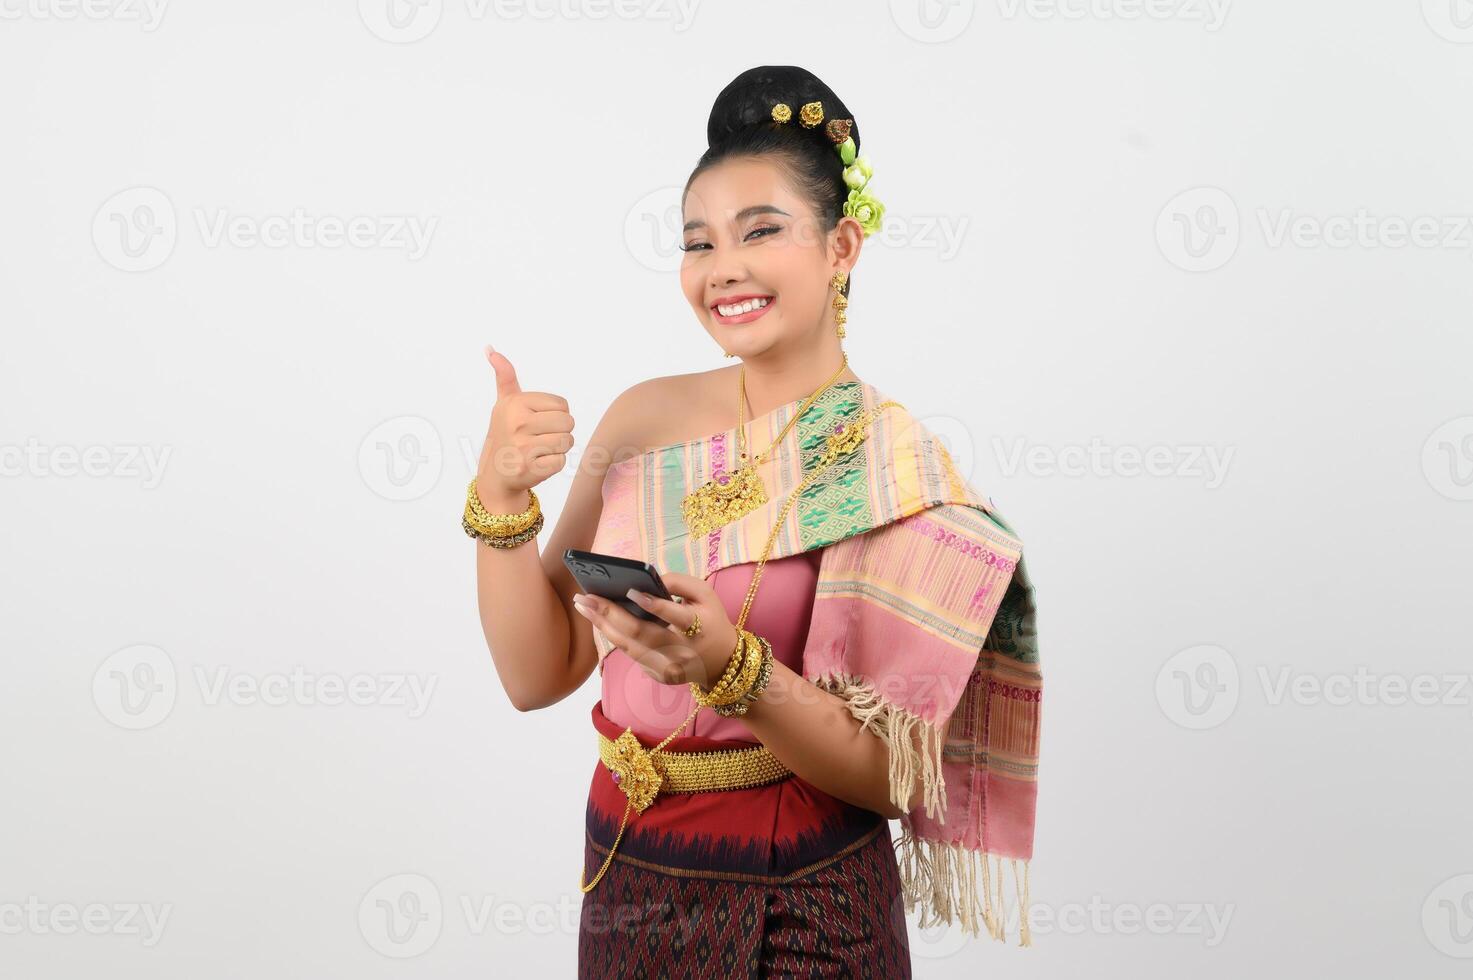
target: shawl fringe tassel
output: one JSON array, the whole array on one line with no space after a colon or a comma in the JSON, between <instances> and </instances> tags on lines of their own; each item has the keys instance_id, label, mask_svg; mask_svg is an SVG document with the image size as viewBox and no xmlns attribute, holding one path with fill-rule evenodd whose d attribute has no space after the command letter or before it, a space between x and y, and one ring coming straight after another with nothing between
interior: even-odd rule
<instances>
[{"instance_id":1,"label":"shawl fringe tassel","mask_svg":"<svg viewBox=\"0 0 1473 980\"><path fill-rule=\"evenodd\" d=\"M983 926L994 940L1004 941L1009 917L1005 899L1004 861L1011 863L1020 946L1031 946L1029 919L1029 861L966 848L959 843L916 838L906 826L895 846L906 910L917 914L920 929L956 922L969 934L979 937ZM919 778L922 788L922 803L927 817L945 823L946 800L941 766L944 731L915 714L883 700L872 685L857 677L827 674L811 682L842 699L863 730L870 730L885 743L889 752L889 785L891 802L906 808ZM978 865L982 884L978 888Z\"/></svg>"}]
</instances>

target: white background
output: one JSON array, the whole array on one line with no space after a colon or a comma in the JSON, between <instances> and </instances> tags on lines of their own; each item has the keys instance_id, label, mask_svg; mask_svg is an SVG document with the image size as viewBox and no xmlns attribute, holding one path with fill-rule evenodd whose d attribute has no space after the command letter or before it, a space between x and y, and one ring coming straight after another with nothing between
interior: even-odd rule
<instances>
[{"instance_id":1,"label":"white background","mask_svg":"<svg viewBox=\"0 0 1473 980\"><path fill-rule=\"evenodd\" d=\"M498 683L476 619L473 546L457 523L495 390L482 345L507 352L526 387L565 395L585 437L614 395L640 379L729 364L697 325L677 287L678 191L701 152L710 101L736 73L758 64L802 64L829 81L857 117L888 219L857 267L846 341L854 370L948 437L960 465L1022 535L1037 590L1046 693L1033 895L1034 948L911 932L917 977L1466 976L1473 947L1468 596L1473 583L1472 184L1473 11L1464 0L1244 3L674 3L484 5L463 0L167 5L0 0L0 490L3 681L0 685L0 972L13 977L452 977L573 973L595 681L548 711L516 713ZM291 689L275 705L250 691L292 673L371 685L370 704L333 704ZM272 246L250 236L297 212L305 237ZM418 899L420 925L389 936L386 910ZM538 489L553 521L573 467ZM363 242L333 245L331 222L366 221ZM405 220L432 230L417 251L394 231ZM431 685L419 707L395 678Z\"/></svg>"}]
</instances>

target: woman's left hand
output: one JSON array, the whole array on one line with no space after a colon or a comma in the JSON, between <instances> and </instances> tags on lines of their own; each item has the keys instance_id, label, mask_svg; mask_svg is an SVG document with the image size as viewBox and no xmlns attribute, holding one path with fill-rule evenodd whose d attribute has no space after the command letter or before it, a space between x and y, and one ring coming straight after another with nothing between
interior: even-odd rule
<instances>
[{"instance_id":1,"label":"woman's left hand","mask_svg":"<svg viewBox=\"0 0 1473 980\"><path fill-rule=\"evenodd\" d=\"M736 647L739 636L714 588L700 578L674 572L660 574L669 591L685 601L677 603L631 589L629 595L638 605L664 620L668 626L642 620L609 600L590 594L579 594L574 597L575 607L611 642L639 664L652 679L661 684L674 685L695 682L708 691L724 673ZM684 633L699 615L700 630L693 638Z\"/></svg>"}]
</instances>

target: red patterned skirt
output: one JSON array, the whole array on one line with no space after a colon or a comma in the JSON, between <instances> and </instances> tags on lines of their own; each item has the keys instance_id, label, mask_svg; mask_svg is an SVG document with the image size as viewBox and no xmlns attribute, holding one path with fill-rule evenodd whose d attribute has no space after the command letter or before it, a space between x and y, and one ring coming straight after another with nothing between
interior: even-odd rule
<instances>
[{"instance_id":1,"label":"red patterned skirt","mask_svg":"<svg viewBox=\"0 0 1473 980\"><path fill-rule=\"evenodd\" d=\"M900 881L888 821L876 812L847 804L793 775L779 782L750 789L661 795L642 813L633 810L612 862L598 884L583 896L579 937L580 978L747 977L771 976L909 978L911 967ZM628 802L602 762L596 762L588 801L584 858L584 882L591 881L605 862ZM752 743L681 735L666 745L667 751L701 751L750 747ZM613 740L623 731L603 714L601 701L592 708L594 727Z\"/></svg>"}]
</instances>

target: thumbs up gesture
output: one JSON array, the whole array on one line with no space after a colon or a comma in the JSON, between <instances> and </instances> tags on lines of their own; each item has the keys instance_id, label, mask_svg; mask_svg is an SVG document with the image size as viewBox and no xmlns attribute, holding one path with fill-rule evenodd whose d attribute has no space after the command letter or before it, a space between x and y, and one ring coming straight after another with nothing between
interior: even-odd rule
<instances>
[{"instance_id":1,"label":"thumbs up gesture","mask_svg":"<svg viewBox=\"0 0 1473 980\"><path fill-rule=\"evenodd\" d=\"M516 513L526 508L526 491L561 471L566 464L566 455L573 445L572 429L574 424L566 399L552 393L522 390L513 365L506 356L488 345L484 351L495 375L496 398L478 466L477 489L484 505L494 513Z\"/></svg>"}]
</instances>

